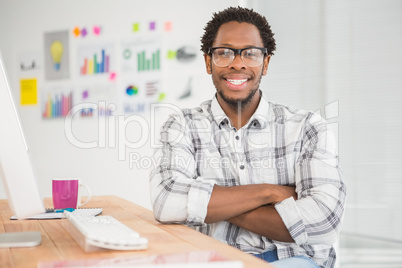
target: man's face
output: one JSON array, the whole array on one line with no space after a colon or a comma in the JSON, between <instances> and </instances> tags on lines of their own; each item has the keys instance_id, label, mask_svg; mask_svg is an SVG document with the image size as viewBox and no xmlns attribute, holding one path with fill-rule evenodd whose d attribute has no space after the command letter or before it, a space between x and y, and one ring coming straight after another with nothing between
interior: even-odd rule
<instances>
[{"instance_id":1,"label":"man's face","mask_svg":"<svg viewBox=\"0 0 402 268\"><path fill-rule=\"evenodd\" d=\"M258 98L259 100L259 94L255 94L259 87L261 76L266 75L270 57L266 56L262 64L255 67L249 67L241 59L240 55L236 55L232 63L225 67L218 67L211 59L211 55L204 55L207 73L212 75L213 82L218 92L218 100L221 100L231 107L237 106L240 102L243 108L250 102ZM263 45L258 28L252 24L233 21L221 25L218 32L212 47L225 47L239 49L250 47L263 47Z\"/></svg>"}]
</instances>

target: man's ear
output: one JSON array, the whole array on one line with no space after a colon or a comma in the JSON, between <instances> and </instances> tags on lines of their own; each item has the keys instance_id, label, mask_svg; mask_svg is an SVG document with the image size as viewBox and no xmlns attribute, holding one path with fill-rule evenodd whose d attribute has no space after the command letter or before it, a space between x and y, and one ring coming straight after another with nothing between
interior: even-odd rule
<instances>
[{"instance_id":1,"label":"man's ear","mask_svg":"<svg viewBox=\"0 0 402 268\"><path fill-rule=\"evenodd\" d=\"M204 54L204 59L206 67L206 70L208 74L212 74L211 61L211 56L207 54Z\"/></svg>"},{"instance_id":2,"label":"man's ear","mask_svg":"<svg viewBox=\"0 0 402 268\"><path fill-rule=\"evenodd\" d=\"M271 57L271 55L267 55L264 59L263 73L262 74L264 77L267 73L268 67Z\"/></svg>"}]
</instances>

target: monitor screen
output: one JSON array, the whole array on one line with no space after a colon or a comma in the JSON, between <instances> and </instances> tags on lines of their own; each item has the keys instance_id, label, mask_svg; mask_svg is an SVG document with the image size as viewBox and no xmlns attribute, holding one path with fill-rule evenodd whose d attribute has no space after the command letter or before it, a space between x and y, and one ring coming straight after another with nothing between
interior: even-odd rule
<instances>
[{"instance_id":1,"label":"monitor screen","mask_svg":"<svg viewBox=\"0 0 402 268\"><path fill-rule=\"evenodd\" d=\"M41 213L45 212L43 201L40 195L38 187L31 163L28 149L15 104L9 82L7 78L4 63L0 51L0 176L4 186L8 199L9 206L17 219L23 219Z\"/></svg>"}]
</instances>

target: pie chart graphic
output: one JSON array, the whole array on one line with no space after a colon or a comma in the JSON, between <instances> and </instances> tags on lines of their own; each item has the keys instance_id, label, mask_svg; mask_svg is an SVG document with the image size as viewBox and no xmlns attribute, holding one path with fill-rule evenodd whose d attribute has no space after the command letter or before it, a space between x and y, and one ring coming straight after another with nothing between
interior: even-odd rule
<instances>
[{"instance_id":1,"label":"pie chart graphic","mask_svg":"<svg viewBox=\"0 0 402 268\"><path fill-rule=\"evenodd\" d=\"M130 87L129 85L126 89L126 94L130 96L136 95L138 92L138 88L135 86L130 85Z\"/></svg>"}]
</instances>

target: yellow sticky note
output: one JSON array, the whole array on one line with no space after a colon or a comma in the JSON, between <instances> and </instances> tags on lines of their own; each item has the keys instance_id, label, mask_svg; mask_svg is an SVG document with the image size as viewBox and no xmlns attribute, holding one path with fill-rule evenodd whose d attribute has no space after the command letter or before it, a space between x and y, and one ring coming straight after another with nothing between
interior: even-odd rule
<instances>
[{"instance_id":1,"label":"yellow sticky note","mask_svg":"<svg viewBox=\"0 0 402 268\"><path fill-rule=\"evenodd\" d=\"M175 59L177 54L177 52L172 50L168 50L167 54L167 58L170 59Z\"/></svg>"},{"instance_id":2,"label":"yellow sticky note","mask_svg":"<svg viewBox=\"0 0 402 268\"><path fill-rule=\"evenodd\" d=\"M20 82L20 99L21 105L30 105L37 104L37 80L35 79L21 79Z\"/></svg>"},{"instance_id":3,"label":"yellow sticky note","mask_svg":"<svg viewBox=\"0 0 402 268\"><path fill-rule=\"evenodd\" d=\"M133 26L133 30L134 32L138 32L139 30L139 26L140 28L139 23L134 23Z\"/></svg>"},{"instance_id":4,"label":"yellow sticky note","mask_svg":"<svg viewBox=\"0 0 402 268\"><path fill-rule=\"evenodd\" d=\"M163 93L160 93L158 97L158 101L162 101L166 98L166 94L162 92Z\"/></svg>"}]
</instances>

